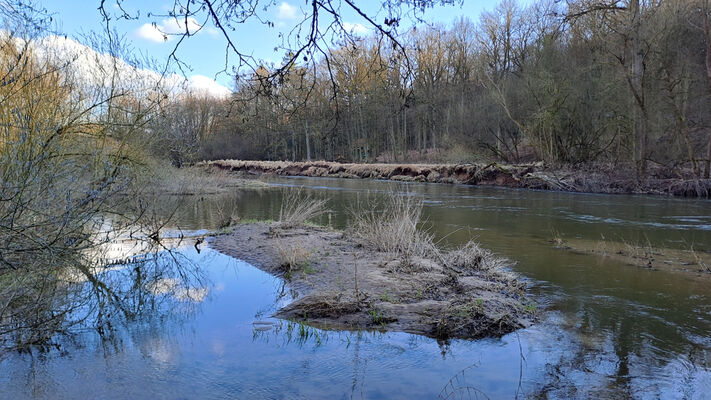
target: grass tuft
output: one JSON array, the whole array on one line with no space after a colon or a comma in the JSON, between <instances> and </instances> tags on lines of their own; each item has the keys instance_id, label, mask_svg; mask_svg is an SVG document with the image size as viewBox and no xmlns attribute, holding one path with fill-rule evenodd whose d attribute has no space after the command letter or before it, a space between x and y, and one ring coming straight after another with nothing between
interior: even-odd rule
<instances>
[{"instance_id":1,"label":"grass tuft","mask_svg":"<svg viewBox=\"0 0 711 400\"><path fill-rule=\"evenodd\" d=\"M285 190L280 209L278 227L286 229L302 226L308 221L311 221L322 215L327 211L326 207L327 203L326 199L315 198L309 193L305 193L302 188Z\"/></svg>"},{"instance_id":2,"label":"grass tuft","mask_svg":"<svg viewBox=\"0 0 711 400\"><path fill-rule=\"evenodd\" d=\"M385 204L379 204L375 201L368 201L364 204L358 204L351 212L352 222L350 231L353 236L378 251L396 253L407 258L415 256L420 257L428 257L438 252L433 239L433 235L426 231L418 229L422 211L422 200L408 194L404 195L398 195L393 193L387 197Z\"/></svg>"},{"instance_id":3,"label":"grass tuft","mask_svg":"<svg viewBox=\"0 0 711 400\"><path fill-rule=\"evenodd\" d=\"M279 264L283 270L285 276L290 277L294 272L299 271L309 274L314 272L313 268L310 264L311 252L303 247L302 245L285 245L282 241L277 241L276 246Z\"/></svg>"}]
</instances>

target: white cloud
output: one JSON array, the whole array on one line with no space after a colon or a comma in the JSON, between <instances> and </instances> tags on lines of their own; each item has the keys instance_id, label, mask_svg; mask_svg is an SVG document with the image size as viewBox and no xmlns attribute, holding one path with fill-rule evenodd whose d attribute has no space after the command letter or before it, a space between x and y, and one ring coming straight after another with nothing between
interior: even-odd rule
<instances>
[{"instance_id":1,"label":"white cloud","mask_svg":"<svg viewBox=\"0 0 711 400\"><path fill-rule=\"evenodd\" d=\"M168 40L168 36L159 31L157 27L151 24L146 23L139 28L135 31L135 35L140 38L157 43L161 43Z\"/></svg>"},{"instance_id":2,"label":"white cloud","mask_svg":"<svg viewBox=\"0 0 711 400\"><path fill-rule=\"evenodd\" d=\"M154 70L134 67L121 59L115 58L109 54L99 52L70 38L51 35L37 42L33 42L34 52L42 59L61 64L71 60L70 66L63 69L75 82L79 82L88 89L97 88L104 88L113 84L132 93L147 95L156 91L175 97L189 92L209 95L218 98L227 97L231 92L228 88L203 75L193 75L187 79L180 74L170 74L163 76Z\"/></svg>"},{"instance_id":3,"label":"white cloud","mask_svg":"<svg viewBox=\"0 0 711 400\"><path fill-rule=\"evenodd\" d=\"M218 29L214 27L204 27L203 30L204 31L208 34L212 36L219 36L221 33L222 32Z\"/></svg>"},{"instance_id":4,"label":"white cloud","mask_svg":"<svg viewBox=\"0 0 711 400\"><path fill-rule=\"evenodd\" d=\"M287 2L283 2L278 6L277 17L278 19L283 21L286 20L293 20L297 19L298 8L287 3Z\"/></svg>"},{"instance_id":5,"label":"white cloud","mask_svg":"<svg viewBox=\"0 0 711 400\"><path fill-rule=\"evenodd\" d=\"M214 97L223 98L228 96L231 92L228 88L218 83L213 79L203 75L192 75L188 80L188 88L195 91L207 93Z\"/></svg>"},{"instance_id":6,"label":"white cloud","mask_svg":"<svg viewBox=\"0 0 711 400\"><path fill-rule=\"evenodd\" d=\"M342 25L345 31L349 33L359 35L363 35L367 34L369 30L363 25L359 23L355 23L345 22Z\"/></svg>"},{"instance_id":7,"label":"white cloud","mask_svg":"<svg viewBox=\"0 0 711 400\"><path fill-rule=\"evenodd\" d=\"M186 20L183 18L170 18L162 21L162 24L158 25L160 26L164 32L172 34L180 34L186 32ZM200 30L201 26L194 17L188 17L187 20L187 31L194 34Z\"/></svg>"},{"instance_id":8,"label":"white cloud","mask_svg":"<svg viewBox=\"0 0 711 400\"><path fill-rule=\"evenodd\" d=\"M173 39L175 35L186 33L186 25L188 33L195 34L202 28L195 18L189 17L187 20L187 26L185 20L181 18L171 18L165 19L160 23L147 23L138 28L134 33L137 37L150 41L158 43L162 43Z\"/></svg>"}]
</instances>

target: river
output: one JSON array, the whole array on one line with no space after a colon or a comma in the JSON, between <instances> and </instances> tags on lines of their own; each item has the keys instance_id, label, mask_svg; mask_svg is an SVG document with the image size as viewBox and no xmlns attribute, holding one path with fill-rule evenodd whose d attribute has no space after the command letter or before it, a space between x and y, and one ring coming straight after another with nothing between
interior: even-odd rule
<instances>
[{"instance_id":1,"label":"river","mask_svg":"<svg viewBox=\"0 0 711 400\"><path fill-rule=\"evenodd\" d=\"M301 185L318 196L328 197L331 215L319 221L341 228L347 225L349 206L362 197L397 190L424 200L424 225L446 245L455 245L475 237L482 245L511 260L511 269L524 276L538 305L540 321L533 326L497 339L439 341L405 333L326 331L268 318L271 313L290 300L283 282L243 262L205 248L199 253L190 245L179 250L209 275L208 296L193 310L178 317L149 318L122 328L108 338L89 330L58 340L56 348L8 354L0 360L0 398L105 398L109 399L268 398L388 399L438 398L705 398L711 394L711 278L708 274L647 269L629 265L617 259L566 250L550 244L553 237L595 241L605 240L644 243L657 247L711 251L711 202L643 196L577 194L442 184L398 184L380 181L315 178L273 178L269 189L249 190L194 200L174 221L176 228L187 231L216 228L219 213L234 212L244 219L277 218L283 188Z\"/></svg>"}]
</instances>

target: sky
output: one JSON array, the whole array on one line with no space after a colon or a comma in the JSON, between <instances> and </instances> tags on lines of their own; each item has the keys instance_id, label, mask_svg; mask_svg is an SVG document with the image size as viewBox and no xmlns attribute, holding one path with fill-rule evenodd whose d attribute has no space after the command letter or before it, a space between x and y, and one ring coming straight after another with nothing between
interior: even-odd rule
<instances>
[{"instance_id":1,"label":"sky","mask_svg":"<svg viewBox=\"0 0 711 400\"><path fill-rule=\"evenodd\" d=\"M183 24L159 14L167 14L172 4L173 0L122 0L123 8L133 15L140 16L137 20L114 20L110 26L121 34L134 52L155 59L158 64L163 63L174 49L178 38L169 36L166 41L162 32L178 32L184 29ZM300 20L308 8L306 0L265 0L259 4L268 6L264 11L260 6L260 17L273 23L271 27L254 20L238 25L231 36L240 50L253 56L257 59L277 63L284 57L284 50L274 51L282 42L278 34L287 34ZM207 23L194 35L181 43L176 54L187 66L182 72L189 78L209 85L211 80L229 88L233 87L232 78L224 72L226 40L212 23ZM52 15L58 31L76 39L93 31L102 31L104 27L98 8L101 0L39 0ZM464 0L464 4L451 6L437 6L426 11L423 19L431 23L448 25L462 15L476 21L483 10L492 10L500 0ZM367 35L369 24L353 11L342 14L343 26L357 34ZM369 13L378 13L378 0L361 1L355 3ZM114 0L106 0L106 9L115 16L119 12ZM202 20L188 21L188 29L195 30L203 24ZM382 13L379 22L384 18Z\"/></svg>"}]
</instances>

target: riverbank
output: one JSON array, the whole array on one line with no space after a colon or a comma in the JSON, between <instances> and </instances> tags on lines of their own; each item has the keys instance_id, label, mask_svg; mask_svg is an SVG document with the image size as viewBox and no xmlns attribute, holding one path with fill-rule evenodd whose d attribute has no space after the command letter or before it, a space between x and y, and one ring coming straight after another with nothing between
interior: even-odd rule
<instances>
[{"instance_id":1,"label":"riverbank","mask_svg":"<svg viewBox=\"0 0 711 400\"><path fill-rule=\"evenodd\" d=\"M439 257L399 254L377 250L366 242L354 238L347 232L306 225L286 228L278 223L250 223L236 226L231 233L210 238L210 246L223 253L244 260L269 273L284 278L295 293L295 300L277 312L276 317L299 321L331 329L371 329L409 332L442 339L499 336L530 325L534 319L535 305L526 298L525 285L516 275L503 268L503 261L472 243L453 251L438 253Z\"/></svg>"},{"instance_id":2,"label":"riverbank","mask_svg":"<svg viewBox=\"0 0 711 400\"><path fill-rule=\"evenodd\" d=\"M199 196L221 194L231 192L237 189L255 189L268 188L268 184L257 179L240 177L229 173L202 165L184 168L164 167L155 169L155 174L148 185L148 192L154 194L176 196Z\"/></svg>"},{"instance_id":3,"label":"riverbank","mask_svg":"<svg viewBox=\"0 0 711 400\"><path fill-rule=\"evenodd\" d=\"M413 182L452 183L474 185L482 185L575 192L621 194L648 194L706 198L711 197L711 180L672 176L670 171L661 168L651 169L647 178L638 182L634 177L634 172L609 165L574 168L553 168L540 163L508 165L495 163L485 164L352 164L321 161L305 162L220 160L204 163L217 169L254 175L269 174L284 176L331 177L358 179L377 179Z\"/></svg>"}]
</instances>

